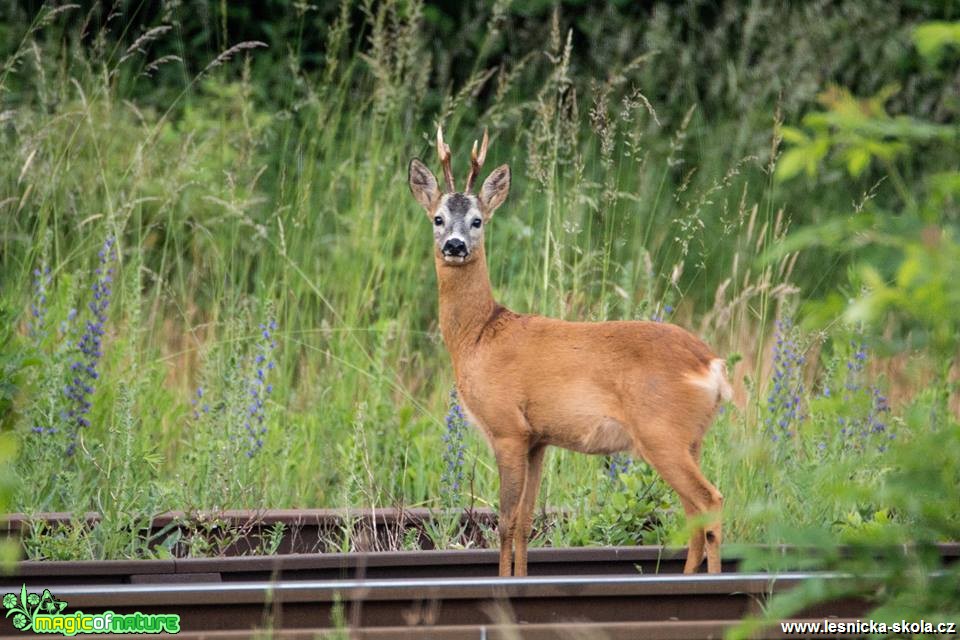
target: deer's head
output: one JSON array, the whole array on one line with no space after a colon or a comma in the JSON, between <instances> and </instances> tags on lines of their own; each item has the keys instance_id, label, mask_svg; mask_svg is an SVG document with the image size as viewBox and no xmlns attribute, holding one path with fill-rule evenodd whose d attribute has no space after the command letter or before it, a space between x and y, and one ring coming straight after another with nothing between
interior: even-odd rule
<instances>
[{"instance_id":1,"label":"deer's head","mask_svg":"<svg viewBox=\"0 0 960 640\"><path fill-rule=\"evenodd\" d=\"M437 150L443 167L446 189L442 191L434 175L427 166L418 159L411 160L408 171L409 186L414 197L424 208L433 227L436 250L446 264L458 265L470 262L483 246L483 230L493 213L507 197L510 186L510 169L506 163L493 170L482 184L478 194L470 193L485 159L489 139L485 130L480 150L475 140L471 154L471 165L464 192L456 192L451 166L450 147L443 142L442 131L438 126L437 139Z\"/></svg>"}]
</instances>

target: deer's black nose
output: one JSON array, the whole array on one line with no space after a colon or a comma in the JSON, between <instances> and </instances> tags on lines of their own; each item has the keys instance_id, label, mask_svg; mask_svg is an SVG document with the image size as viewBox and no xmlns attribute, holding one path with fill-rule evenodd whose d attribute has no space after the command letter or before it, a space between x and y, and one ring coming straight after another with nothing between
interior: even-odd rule
<instances>
[{"instance_id":1,"label":"deer's black nose","mask_svg":"<svg viewBox=\"0 0 960 640\"><path fill-rule=\"evenodd\" d=\"M447 256L466 256L468 252L466 244L463 240L456 238L451 238L446 241L442 250L443 254Z\"/></svg>"}]
</instances>

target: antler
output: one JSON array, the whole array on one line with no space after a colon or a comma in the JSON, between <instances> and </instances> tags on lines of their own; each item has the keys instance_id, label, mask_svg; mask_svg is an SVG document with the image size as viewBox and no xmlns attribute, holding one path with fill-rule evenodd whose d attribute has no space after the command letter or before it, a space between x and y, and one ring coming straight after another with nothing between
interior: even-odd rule
<instances>
[{"instance_id":1,"label":"antler","mask_svg":"<svg viewBox=\"0 0 960 640\"><path fill-rule=\"evenodd\" d=\"M450 147L444 143L442 133L442 127L438 125L437 138L437 149L439 157L443 167L444 176L448 192L452 193L456 191L451 165L451 154Z\"/></svg>"},{"instance_id":2,"label":"antler","mask_svg":"<svg viewBox=\"0 0 960 640\"><path fill-rule=\"evenodd\" d=\"M469 194L484 162L488 147L488 132L485 127L480 149L478 155L477 148L477 142L475 139L471 152L471 167L466 182L465 192Z\"/></svg>"}]
</instances>

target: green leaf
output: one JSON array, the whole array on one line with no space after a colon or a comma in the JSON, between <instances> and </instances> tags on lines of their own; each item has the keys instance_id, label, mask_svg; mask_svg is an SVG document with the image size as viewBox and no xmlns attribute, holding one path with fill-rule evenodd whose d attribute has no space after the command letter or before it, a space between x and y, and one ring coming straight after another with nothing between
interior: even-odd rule
<instances>
[{"instance_id":1,"label":"green leaf","mask_svg":"<svg viewBox=\"0 0 960 640\"><path fill-rule=\"evenodd\" d=\"M784 141L796 145L808 145L812 140L801 129L788 126L782 126L780 132Z\"/></svg>"},{"instance_id":2,"label":"green leaf","mask_svg":"<svg viewBox=\"0 0 960 640\"><path fill-rule=\"evenodd\" d=\"M935 64L939 62L944 53L945 49L951 46L960 46L960 22L933 21L922 24L916 27L911 35L918 51L928 64Z\"/></svg>"},{"instance_id":3,"label":"green leaf","mask_svg":"<svg viewBox=\"0 0 960 640\"><path fill-rule=\"evenodd\" d=\"M801 172L806 167L809 153L809 147L805 146L788 150L782 154L777 163L775 176L778 181L783 182L793 178Z\"/></svg>"},{"instance_id":4,"label":"green leaf","mask_svg":"<svg viewBox=\"0 0 960 640\"><path fill-rule=\"evenodd\" d=\"M869 165L871 158L871 154L866 148L860 147L852 148L847 151L847 169L849 174L855 178L860 176L864 170Z\"/></svg>"}]
</instances>

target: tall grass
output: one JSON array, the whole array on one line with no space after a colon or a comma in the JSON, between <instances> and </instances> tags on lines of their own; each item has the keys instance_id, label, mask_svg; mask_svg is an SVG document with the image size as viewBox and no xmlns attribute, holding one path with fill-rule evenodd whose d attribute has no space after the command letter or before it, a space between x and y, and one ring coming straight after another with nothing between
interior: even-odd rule
<instances>
[{"instance_id":1,"label":"tall grass","mask_svg":"<svg viewBox=\"0 0 960 640\"><path fill-rule=\"evenodd\" d=\"M92 33L95 47L63 30L59 39L44 36L63 16L47 8L34 20L0 74L0 252L4 297L23 311L12 352L29 353L14 420L20 440L18 511L101 511L106 521L95 535L71 529L34 536L28 551L37 556L134 556L148 553L131 532L157 512L242 507L441 506L443 498L445 413L453 377L437 326L430 226L409 197L404 169L413 155L432 161L431 134L441 120L462 171L468 145L483 125L491 128L490 166L509 161L515 177L510 199L491 225L488 253L496 296L514 310L583 319L651 319L677 322L697 331L734 361L739 408L727 408L705 443L705 470L726 496L728 541L762 541L776 538L767 516L800 523L841 520L840 503L808 501L833 459L862 455L865 473L883 473L883 451L836 444L836 419L866 409L823 402L823 387L841 385L850 329L834 325L829 333L796 336L807 361L796 375L808 381L798 401L809 407L792 438L774 441L764 427L771 411L773 321L790 318L804 293L795 281L796 253L772 263L757 260L788 231L791 215L772 180L779 144L779 116L772 108L761 126L748 111L734 125L763 131L762 142L736 158L724 152L728 125L713 129L695 100L662 108L639 81L652 55L635 56L595 80L574 73L572 40L559 13L539 28L544 46L511 64L486 68L482 52L466 82L449 87L438 106L423 99L436 66L424 47L421 2L386 2L344 7L328 27L328 46L319 65L305 65L296 41L285 51L264 51L259 41L229 42L200 61L152 55L151 42L181 38L175 19L117 42ZM676 498L649 472L609 479L604 459L555 450L548 457L541 504L573 509L541 542L673 541L682 524ZM484 442L469 430L463 437L462 504L494 505L497 476ZM63 393L90 325L102 328L95 375L81 381L82 401ZM181 85L155 87L158 68L182 67ZM502 38L499 3L484 29L491 39ZM106 268L112 269L109 307L98 306ZM619 526L641 501L652 518ZM109 268L98 255L107 238L115 239Z\"/></svg>"}]
</instances>

